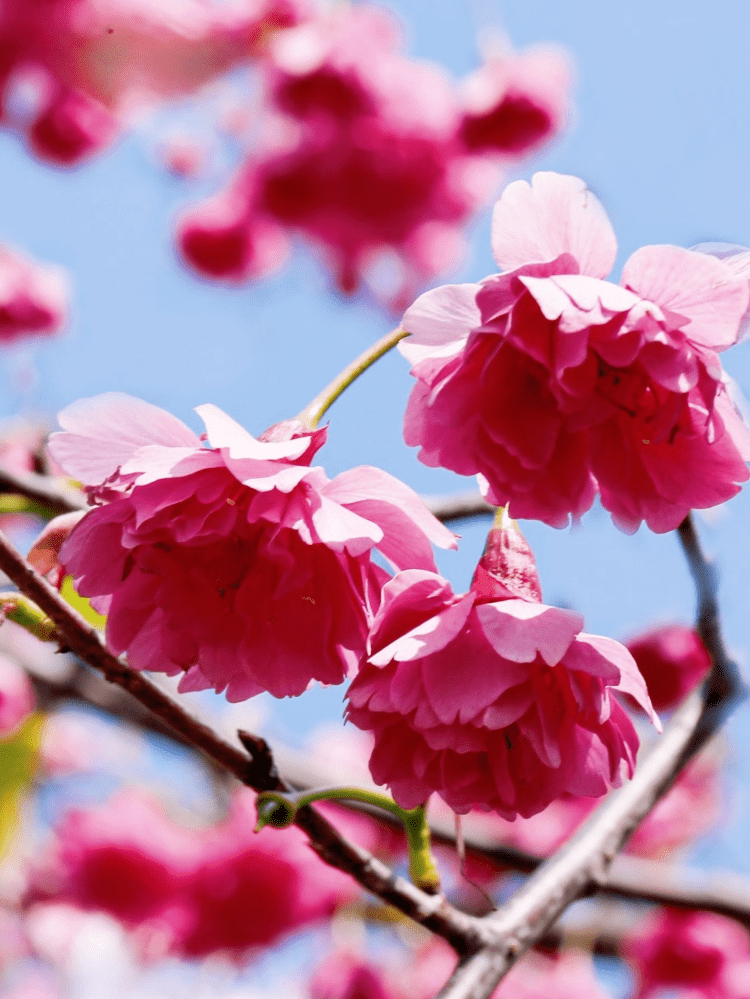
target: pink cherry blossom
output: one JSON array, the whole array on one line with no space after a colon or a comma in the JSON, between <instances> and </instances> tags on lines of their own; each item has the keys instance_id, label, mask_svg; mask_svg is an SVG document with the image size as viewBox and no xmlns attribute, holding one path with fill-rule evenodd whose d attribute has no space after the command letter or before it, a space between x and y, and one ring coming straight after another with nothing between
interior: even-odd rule
<instances>
[{"instance_id":1,"label":"pink cherry blossom","mask_svg":"<svg viewBox=\"0 0 750 999\"><path fill-rule=\"evenodd\" d=\"M746 995L747 972L750 967L750 937L745 929L732 920L707 912L693 912L674 909L664 909L658 911L641 924L626 943L625 954L635 967L638 979L635 999L642 999L675 988L693 989L706 999L729 999L734 996ZM735 970L742 970L738 981L733 982ZM745 990L736 989L744 979Z\"/></svg>"},{"instance_id":2,"label":"pink cherry blossom","mask_svg":"<svg viewBox=\"0 0 750 999\"><path fill-rule=\"evenodd\" d=\"M638 742L634 727L614 693L630 694L653 716L644 683L629 652L612 639L582 633L581 615L540 603L531 552L513 540L517 529L508 524L493 530L470 591L457 597L443 578L427 570L402 571L383 588L382 601L371 628L366 657L348 691L347 717L357 726L374 732L375 744L369 767L376 783L388 784L395 799L403 808L414 808L435 792L456 812L464 813L475 807L509 817L534 815L564 793L597 797L632 774Z\"/></svg>"},{"instance_id":3,"label":"pink cherry blossom","mask_svg":"<svg viewBox=\"0 0 750 999\"><path fill-rule=\"evenodd\" d=\"M499 505L508 504L512 516L536 518L560 528L589 509L597 493L619 527L632 533L643 520L657 533L674 529L692 508L707 508L734 496L748 476L745 460L750 456L750 436L729 395L717 353L737 341L748 304L748 280L718 258L672 246L651 246L640 249L626 262L620 286L604 280L617 255L614 233L598 201L578 178L539 172L532 181L511 183L495 206L492 249L502 272L476 284L448 286L423 294L405 314L402 326L413 335L399 345L417 379L405 416L405 441L421 448L419 457L426 465L447 467L461 474L479 474L489 501Z\"/></svg>"},{"instance_id":4,"label":"pink cherry blossom","mask_svg":"<svg viewBox=\"0 0 750 999\"><path fill-rule=\"evenodd\" d=\"M22 0L5 0L0 13L0 91L4 99L3 123L25 135L35 154L56 164L72 164L110 144L134 109L161 99L190 93L237 64L244 63L264 49L269 33L298 22L303 12L297 0L241 0L233 4L217 4L203 0L167 0L156 5L148 0L48 0L43 5Z\"/></svg>"},{"instance_id":5,"label":"pink cherry blossom","mask_svg":"<svg viewBox=\"0 0 750 999\"><path fill-rule=\"evenodd\" d=\"M305 835L295 828L281 831L266 828L255 835L255 797L244 789L233 795L230 813L223 823L203 829L186 829L171 822L155 802L140 791L124 791L103 806L69 811L58 826L54 846L35 864L25 905L66 902L86 911L100 911L110 914L136 933L144 952L154 954L156 948L191 959L221 952L238 960L303 926L326 917L358 890L349 877L328 867L310 851Z\"/></svg>"},{"instance_id":6,"label":"pink cherry blossom","mask_svg":"<svg viewBox=\"0 0 750 999\"><path fill-rule=\"evenodd\" d=\"M540 146L565 125L571 77L566 58L556 51L541 49L496 60L467 81L465 93L438 67L406 58L401 30L391 15L367 3L338 7L274 38L265 66L267 111L262 122L263 143L248 151L247 159L224 192L186 214L179 223L178 240L186 261L205 276L237 282L262 276L283 265L290 236L301 234L317 248L334 273L338 289L350 294L365 280L383 298L406 303L420 285L460 261L465 247L461 229L498 188L502 164Z\"/></svg>"},{"instance_id":7,"label":"pink cherry blossom","mask_svg":"<svg viewBox=\"0 0 750 999\"><path fill-rule=\"evenodd\" d=\"M78 589L107 620L105 639L115 654L126 652L132 667L183 675L180 690L214 688L236 702L266 689L278 697L301 694L313 679L339 684L360 659L385 572L369 560L375 547L397 567L435 568L430 541L447 548L456 542L410 488L379 469L363 466L328 479L321 468L309 463L326 438L326 430L306 431L295 420L277 427L258 440L213 405L197 407L206 427L206 445L173 415L132 397L113 393L74 403L59 415L64 432L51 436L50 450L69 475L86 484L93 507L74 528L60 550L60 559Z\"/></svg>"},{"instance_id":8,"label":"pink cherry blossom","mask_svg":"<svg viewBox=\"0 0 750 999\"><path fill-rule=\"evenodd\" d=\"M711 665L707 651L693 628L677 625L666 625L654 629L630 639L626 644L637 663L640 671L646 681L652 703L657 710L668 710L676 707L707 673Z\"/></svg>"},{"instance_id":9,"label":"pink cherry blossom","mask_svg":"<svg viewBox=\"0 0 750 999\"><path fill-rule=\"evenodd\" d=\"M351 951L341 950L332 954L316 968L309 985L311 999L394 999L394 994L388 986L381 970L361 956Z\"/></svg>"},{"instance_id":10,"label":"pink cherry blossom","mask_svg":"<svg viewBox=\"0 0 750 999\"><path fill-rule=\"evenodd\" d=\"M521 53L492 58L463 83L464 114L459 133L462 143L473 152L496 153L509 157L516 157L530 153L565 127L569 110L568 96L571 86L571 67L568 59L562 51L549 47L536 47Z\"/></svg>"},{"instance_id":11,"label":"pink cherry blossom","mask_svg":"<svg viewBox=\"0 0 750 999\"><path fill-rule=\"evenodd\" d=\"M67 321L69 305L69 296L67 280L62 268L52 265L39 264L17 250L0 246L0 343L7 344L33 336L46 336L59 333Z\"/></svg>"}]
</instances>

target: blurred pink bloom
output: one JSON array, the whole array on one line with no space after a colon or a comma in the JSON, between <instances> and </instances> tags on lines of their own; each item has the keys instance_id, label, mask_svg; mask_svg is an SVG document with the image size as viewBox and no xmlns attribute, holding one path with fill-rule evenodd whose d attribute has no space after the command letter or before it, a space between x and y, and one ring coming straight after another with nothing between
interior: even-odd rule
<instances>
[{"instance_id":1,"label":"blurred pink bloom","mask_svg":"<svg viewBox=\"0 0 750 999\"><path fill-rule=\"evenodd\" d=\"M349 951L339 950L330 955L317 967L309 983L310 999L394 999L394 994L387 986L385 976L380 968L371 963L361 956Z\"/></svg>"},{"instance_id":2,"label":"blurred pink bloom","mask_svg":"<svg viewBox=\"0 0 750 999\"><path fill-rule=\"evenodd\" d=\"M730 999L747 994L747 977L744 978L744 990L735 987L739 982L732 984L734 968L741 968L745 975L750 968L750 937L745 929L732 920L711 913L662 908L645 920L625 944L624 953L635 969L638 981L635 999L642 999L675 988L693 989L705 999Z\"/></svg>"},{"instance_id":3,"label":"blurred pink bloom","mask_svg":"<svg viewBox=\"0 0 750 999\"><path fill-rule=\"evenodd\" d=\"M56 830L56 843L32 874L26 904L67 902L84 910L106 912L137 933L146 954L161 949L190 959L221 951L238 960L259 947L267 946L298 928L325 917L358 890L350 878L327 866L310 851L306 838L298 829L253 831L255 820L254 794L244 790L234 794L230 816L218 826L191 831L173 824L148 796L133 790L121 793L104 806L70 811Z\"/></svg>"},{"instance_id":4,"label":"blurred pink bloom","mask_svg":"<svg viewBox=\"0 0 750 999\"><path fill-rule=\"evenodd\" d=\"M56 266L39 264L18 251L5 247L0 247L0 344L7 344L33 336L50 335L60 332L67 319L69 304L67 280L62 269Z\"/></svg>"},{"instance_id":5,"label":"blurred pink bloom","mask_svg":"<svg viewBox=\"0 0 750 999\"><path fill-rule=\"evenodd\" d=\"M508 186L494 209L493 252L502 272L476 284L446 286L426 293L404 314L403 327L413 335L399 345L417 379L405 417L405 441L421 447L419 458L426 464L483 476L483 490L492 504L509 504L511 516L537 518L559 528L591 507L597 491L619 527L632 533L643 520L657 533L675 529L691 508L711 507L735 495L749 474L744 461L750 456L750 435L730 398L717 353L736 342L748 304L748 281L715 257L671 246L649 246L636 251L625 265L621 287L605 281L616 255L615 235L598 201L578 178L538 172L530 185L522 180Z\"/></svg>"},{"instance_id":6,"label":"blurred pink bloom","mask_svg":"<svg viewBox=\"0 0 750 999\"><path fill-rule=\"evenodd\" d=\"M652 703L657 710L669 710L677 706L690 691L694 689L710 668L711 664L707 651L693 628L677 625L659 626L631 639L626 644L637 663L647 685Z\"/></svg>"},{"instance_id":7,"label":"blurred pink bloom","mask_svg":"<svg viewBox=\"0 0 750 999\"><path fill-rule=\"evenodd\" d=\"M349 689L347 716L357 726L374 732L375 746L369 765L376 783L388 784L396 801L404 808L416 807L436 791L455 812L465 813L473 807L495 811L507 818L534 815L564 793L597 797L632 774L639 740L633 725L613 693L629 693L653 716L644 683L628 650L612 639L581 633L582 619L577 613L541 604L532 554L511 524L493 529L469 593L457 597L443 578L426 570L406 570L387 583L369 637L367 655Z\"/></svg>"},{"instance_id":8,"label":"blurred pink bloom","mask_svg":"<svg viewBox=\"0 0 750 999\"><path fill-rule=\"evenodd\" d=\"M419 497L405 485L379 469L361 466L329 480L321 468L308 465L326 439L326 430L306 431L295 421L279 425L257 440L212 404L197 407L207 429L207 446L181 422L161 409L125 395L112 393L74 403L59 415L65 432L52 435L50 451L70 475L87 485L94 507L72 531L59 555L75 586L107 619L106 642L117 655L126 651L131 667L184 675L180 690L214 688L236 702L266 690L279 697L301 694L313 679L339 684L360 658L386 572L369 561L375 547L397 567L435 568L430 541L445 547L455 546L455 537L429 513Z\"/></svg>"},{"instance_id":9,"label":"blurred pink bloom","mask_svg":"<svg viewBox=\"0 0 750 999\"><path fill-rule=\"evenodd\" d=\"M562 130L567 123L571 82L571 66L563 51L548 47L536 47L521 53L491 59L463 83L464 112L459 134L466 148L476 153L499 153L510 158L529 154Z\"/></svg>"},{"instance_id":10,"label":"blurred pink bloom","mask_svg":"<svg viewBox=\"0 0 750 999\"><path fill-rule=\"evenodd\" d=\"M8 657L0 653L0 739L6 740L14 736L35 708L35 695L29 679L25 671Z\"/></svg>"},{"instance_id":11,"label":"blurred pink bloom","mask_svg":"<svg viewBox=\"0 0 750 999\"><path fill-rule=\"evenodd\" d=\"M388 272L393 300L408 301L418 286L460 261L464 248L462 230L474 212L491 198L499 185L501 164L536 148L565 125L571 82L567 60L557 51L540 49L491 63L468 81L465 94L436 66L405 58L401 28L390 14L367 3L340 7L274 38L266 67L268 112L263 127L264 143L251 153L225 192L182 217L178 238L186 261L207 277L238 281L260 276L282 266L289 234L302 234L322 251L342 292L353 293L364 279L376 287L380 270Z\"/></svg>"},{"instance_id":12,"label":"blurred pink bloom","mask_svg":"<svg viewBox=\"0 0 750 999\"><path fill-rule=\"evenodd\" d=\"M139 107L160 99L190 93L237 64L246 62L265 49L269 33L297 22L302 14L298 0L240 0L231 4L212 3L207 0L163 0L158 4L145 0L48 0L44 3L21 0L5 0L0 13L0 90L5 101L4 123L26 134L34 153L57 164L72 164L108 145L118 134L121 121Z\"/></svg>"}]
</instances>

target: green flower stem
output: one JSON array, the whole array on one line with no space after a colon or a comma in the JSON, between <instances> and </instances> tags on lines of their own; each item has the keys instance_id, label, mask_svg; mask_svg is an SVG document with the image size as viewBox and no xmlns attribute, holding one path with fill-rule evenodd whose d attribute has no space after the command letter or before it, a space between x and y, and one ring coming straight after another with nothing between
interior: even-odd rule
<instances>
[{"instance_id":1,"label":"green flower stem","mask_svg":"<svg viewBox=\"0 0 750 999\"><path fill-rule=\"evenodd\" d=\"M360 355L336 376L299 414L297 418L309 429L315 429L325 413L340 395L368 368L393 348L401 340L410 334L399 328L388 333Z\"/></svg>"},{"instance_id":2,"label":"green flower stem","mask_svg":"<svg viewBox=\"0 0 750 999\"><path fill-rule=\"evenodd\" d=\"M327 800L352 800L375 806L392 813L403 822L406 834L409 857L409 868L412 881L416 886L431 894L437 894L440 889L440 877L431 852L430 830L426 820L426 810L424 804L408 811L403 809L388 797L380 793L354 787L324 788L293 794L282 794L278 792L266 792L258 795L257 804L258 820L256 826L256 832L268 825L278 828L285 828L293 824L297 810L316 801Z\"/></svg>"},{"instance_id":3,"label":"green flower stem","mask_svg":"<svg viewBox=\"0 0 750 999\"><path fill-rule=\"evenodd\" d=\"M55 623L34 603L22 594L13 592L0 592L0 612L5 619L10 620L21 626L42 641L54 641L57 637L57 629Z\"/></svg>"},{"instance_id":4,"label":"green flower stem","mask_svg":"<svg viewBox=\"0 0 750 999\"><path fill-rule=\"evenodd\" d=\"M47 520L51 519L56 515L56 511L42 502L19 494L11 493L0 494L0 515L11 514L32 514Z\"/></svg>"}]
</instances>

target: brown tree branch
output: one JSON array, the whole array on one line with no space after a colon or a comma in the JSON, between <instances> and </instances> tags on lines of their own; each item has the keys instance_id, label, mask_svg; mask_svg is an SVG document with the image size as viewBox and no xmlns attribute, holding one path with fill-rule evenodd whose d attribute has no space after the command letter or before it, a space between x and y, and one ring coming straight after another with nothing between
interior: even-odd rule
<instances>
[{"instance_id":1,"label":"brown tree branch","mask_svg":"<svg viewBox=\"0 0 750 999\"><path fill-rule=\"evenodd\" d=\"M55 589L28 564L0 531L0 567L19 589L53 620L65 645L109 681L124 689L203 755L255 790L287 790L286 785L274 774L270 753L262 740L243 734L245 752L220 737L209 727L194 717L169 695L144 675L129 668L107 650L96 630L61 597ZM309 835L312 848L327 862L351 875L365 888L450 943L459 954L476 950L484 938L482 922L450 906L442 897L429 895L395 874L383 863L358 846L345 840L324 817L309 806L298 810L295 823Z\"/></svg>"},{"instance_id":2,"label":"brown tree branch","mask_svg":"<svg viewBox=\"0 0 750 999\"><path fill-rule=\"evenodd\" d=\"M750 879L727 872L708 872L628 855L619 855L614 860L606 883L598 887L597 893L604 896L712 912L731 918L750 928ZM24 664L34 684L42 708L49 708L61 702L82 702L100 709L129 725L170 738L182 745L192 748L192 743L119 687L107 682L98 674L80 663L74 663L60 677L52 677L34 669L33 664ZM463 840L468 854L491 861L500 867L531 874L544 862L544 858L501 843L486 831L472 824L471 815L463 819ZM274 757L280 768L283 782L297 791L351 782L351 776L317 764L310 756L277 744L274 748ZM453 822L438 816L430 820L432 839L437 844L454 847L456 840ZM400 826L394 816L375 807L355 802L341 802L342 806L370 815L383 824Z\"/></svg>"},{"instance_id":3,"label":"brown tree branch","mask_svg":"<svg viewBox=\"0 0 750 999\"><path fill-rule=\"evenodd\" d=\"M34 472L16 473L0 465L0 493L9 493L21 495L48 508L53 515L87 509L85 497L77 490L67 485L63 479Z\"/></svg>"},{"instance_id":4,"label":"brown tree branch","mask_svg":"<svg viewBox=\"0 0 750 999\"><path fill-rule=\"evenodd\" d=\"M680 525L679 536L698 592L698 629L712 661L712 669L700 692L691 696L673 717L664 732L641 761L632 780L608 798L574 836L528 880L503 908L483 920L494 939L461 962L437 999L486 999L522 954L540 940L571 902L608 883L613 859L640 822L671 785L688 761L713 735L745 692L735 665L727 655L719 627L715 575L701 548L690 516Z\"/></svg>"}]
</instances>

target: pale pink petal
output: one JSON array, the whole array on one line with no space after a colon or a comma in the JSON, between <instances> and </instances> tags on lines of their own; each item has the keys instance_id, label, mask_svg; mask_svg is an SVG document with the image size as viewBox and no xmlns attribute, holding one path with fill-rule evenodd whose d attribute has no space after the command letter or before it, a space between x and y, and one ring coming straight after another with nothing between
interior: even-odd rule
<instances>
[{"instance_id":1,"label":"pale pink petal","mask_svg":"<svg viewBox=\"0 0 750 999\"><path fill-rule=\"evenodd\" d=\"M717 350L723 350L737 340L744 315L748 306L748 279L736 276L726 264L714 257L670 245L644 246L632 255L623 269L622 284L644 297L686 320L680 327L692 341Z\"/></svg>"},{"instance_id":2,"label":"pale pink petal","mask_svg":"<svg viewBox=\"0 0 750 999\"><path fill-rule=\"evenodd\" d=\"M280 459L296 459L306 451L310 444L310 437L301 437L289 440L261 441L255 438L239 424L213 404L198 405L195 410L204 422L208 441L212 447L227 451L229 457L236 460L249 459L266 462L276 461Z\"/></svg>"},{"instance_id":3,"label":"pale pink petal","mask_svg":"<svg viewBox=\"0 0 750 999\"><path fill-rule=\"evenodd\" d=\"M476 612L488 641L501 656L514 662L532 662L539 654L549 666L554 666L562 659L571 643L583 626L583 618L578 613L538 603L532 603L521 600L508 600L499 603L483 604L476 607Z\"/></svg>"},{"instance_id":4,"label":"pale pink petal","mask_svg":"<svg viewBox=\"0 0 750 999\"><path fill-rule=\"evenodd\" d=\"M581 273L604 279L609 273L615 261L617 246L613 230L599 201L579 178L547 172L535 173L530 186L526 181L516 181L506 188L494 209L492 231L492 247L495 258L501 270L508 271L527 264L552 260L564 253L569 253L577 260Z\"/></svg>"},{"instance_id":5,"label":"pale pink petal","mask_svg":"<svg viewBox=\"0 0 750 999\"><path fill-rule=\"evenodd\" d=\"M459 350L472 330L481 325L481 315L475 299L481 285L471 284L442 286L422 294L407 311L402 320L401 327L412 335L399 343L398 349L413 366L426 357L449 356Z\"/></svg>"},{"instance_id":6,"label":"pale pink petal","mask_svg":"<svg viewBox=\"0 0 750 999\"><path fill-rule=\"evenodd\" d=\"M323 495L319 495L320 504L312 514L312 522L320 539L326 546L335 551L346 551L351 555L357 557L369 551L381 542L384 534L378 525Z\"/></svg>"},{"instance_id":7,"label":"pale pink petal","mask_svg":"<svg viewBox=\"0 0 750 999\"><path fill-rule=\"evenodd\" d=\"M456 536L430 513L423 501L410 487L384 471L371 466L360 466L337 476L321 490L322 494L379 525L383 530L384 536L378 544L379 550L400 569L412 568L435 569L430 542L442 548L457 548Z\"/></svg>"},{"instance_id":8,"label":"pale pink petal","mask_svg":"<svg viewBox=\"0 0 750 999\"><path fill-rule=\"evenodd\" d=\"M93 397L79 400L65 408L57 417L64 432L51 434L49 446L50 453L68 475L88 485L99 484L108 478L142 446L156 444L172 447L194 448L200 446L199 438L178 419L160 408L123 393L111 392Z\"/></svg>"}]
</instances>

